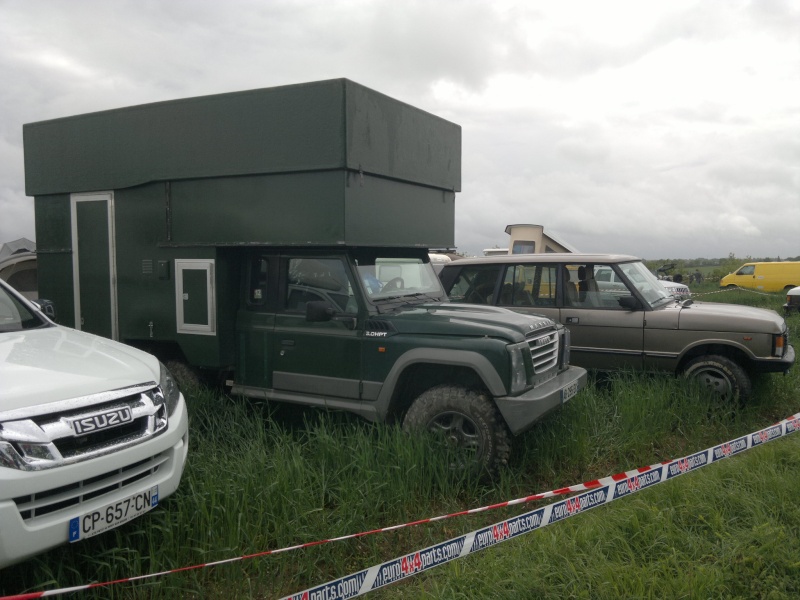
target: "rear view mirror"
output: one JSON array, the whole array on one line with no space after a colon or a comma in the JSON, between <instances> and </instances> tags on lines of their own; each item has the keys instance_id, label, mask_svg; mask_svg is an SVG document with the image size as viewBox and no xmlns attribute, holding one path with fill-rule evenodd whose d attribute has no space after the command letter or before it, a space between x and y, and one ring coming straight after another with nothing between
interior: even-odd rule
<instances>
[{"instance_id":1,"label":"rear view mirror","mask_svg":"<svg viewBox=\"0 0 800 600\"><path fill-rule=\"evenodd\" d=\"M38 298L32 302L48 317L52 320L55 320L56 316L55 305L52 301L45 299L40 299Z\"/></svg>"}]
</instances>

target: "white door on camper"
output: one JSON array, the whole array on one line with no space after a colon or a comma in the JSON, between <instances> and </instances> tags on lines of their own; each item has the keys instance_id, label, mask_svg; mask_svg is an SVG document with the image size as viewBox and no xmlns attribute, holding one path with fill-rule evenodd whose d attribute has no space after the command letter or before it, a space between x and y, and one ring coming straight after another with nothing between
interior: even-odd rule
<instances>
[{"instance_id":1,"label":"white door on camper","mask_svg":"<svg viewBox=\"0 0 800 600\"><path fill-rule=\"evenodd\" d=\"M74 328L118 340L116 278L116 264L114 248L114 217L113 192L71 194L71 219L75 321Z\"/></svg>"}]
</instances>

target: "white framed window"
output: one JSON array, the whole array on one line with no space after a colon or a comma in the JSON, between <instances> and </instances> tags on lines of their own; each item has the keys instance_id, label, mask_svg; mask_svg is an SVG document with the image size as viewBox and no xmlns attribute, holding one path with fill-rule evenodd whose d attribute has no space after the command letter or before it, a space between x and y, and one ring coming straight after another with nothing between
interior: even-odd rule
<instances>
[{"instance_id":1,"label":"white framed window","mask_svg":"<svg viewBox=\"0 0 800 600\"><path fill-rule=\"evenodd\" d=\"M216 335L215 261L211 259L175 259L176 310L177 333L203 335Z\"/></svg>"}]
</instances>

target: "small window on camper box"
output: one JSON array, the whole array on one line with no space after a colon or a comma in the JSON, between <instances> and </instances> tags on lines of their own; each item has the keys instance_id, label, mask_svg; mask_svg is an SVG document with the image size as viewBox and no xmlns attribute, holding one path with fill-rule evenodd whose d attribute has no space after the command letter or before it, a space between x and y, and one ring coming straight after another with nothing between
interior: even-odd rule
<instances>
[{"instance_id":1,"label":"small window on camper box","mask_svg":"<svg viewBox=\"0 0 800 600\"><path fill-rule=\"evenodd\" d=\"M531 254L535 253L535 242L526 240L517 240L513 242L512 250L511 254Z\"/></svg>"}]
</instances>

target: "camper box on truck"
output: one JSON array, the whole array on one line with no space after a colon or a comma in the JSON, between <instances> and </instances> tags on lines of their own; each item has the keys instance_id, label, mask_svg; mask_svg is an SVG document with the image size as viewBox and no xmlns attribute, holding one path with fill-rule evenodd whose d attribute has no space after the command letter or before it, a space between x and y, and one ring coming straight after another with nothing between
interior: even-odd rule
<instances>
[{"instance_id":1,"label":"camper box on truck","mask_svg":"<svg viewBox=\"0 0 800 600\"><path fill-rule=\"evenodd\" d=\"M345 79L327 81L164 102L29 124L24 127L26 190L35 200L41 296L53 300L62 323L148 349L182 373L193 373L231 384L234 393L258 398L345 409L377 421L400 419L410 428L441 426L453 440L478 440L478 462L491 471L507 459L510 433L522 433L543 415L570 399L585 382L586 372L568 364L568 337L564 328L550 320L497 309L451 308L430 263L427 249L453 247L455 194L461 187L461 127Z\"/></svg>"},{"instance_id":2,"label":"camper box on truck","mask_svg":"<svg viewBox=\"0 0 800 600\"><path fill-rule=\"evenodd\" d=\"M786 261L779 262L758 262L746 263L734 272L720 279L720 287L739 287L753 289L765 292L774 292L787 291L792 288L800 285L800 262Z\"/></svg>"}]
</instances>

